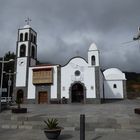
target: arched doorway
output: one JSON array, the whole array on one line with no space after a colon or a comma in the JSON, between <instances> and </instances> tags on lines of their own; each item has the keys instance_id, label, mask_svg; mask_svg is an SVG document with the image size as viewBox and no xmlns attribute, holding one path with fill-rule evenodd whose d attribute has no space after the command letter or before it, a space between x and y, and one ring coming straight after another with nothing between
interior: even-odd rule
<instances>
[{"instance_id":1,"label":"arched doorway","mask_svg":"<svg viewBox=\"0 0 140 140\"><path fill-rule=\"evenodd\" d=\"M22 89L19 89L17 92L17 99L20 99L22 102L23 104L24 97L24 93Z\"/></svg>"},{"instance_id":2,"label":"arched doorway","mask_svg":"<svg viewBox=\"0 0 140 140\"><path fill-rule=\"evenodd\" d=\"M80 83L76 83L72 85L71 90L71 102L74 103L83 103L84 101L84 88L82 84Z\"/></svg>"}]
</instances>

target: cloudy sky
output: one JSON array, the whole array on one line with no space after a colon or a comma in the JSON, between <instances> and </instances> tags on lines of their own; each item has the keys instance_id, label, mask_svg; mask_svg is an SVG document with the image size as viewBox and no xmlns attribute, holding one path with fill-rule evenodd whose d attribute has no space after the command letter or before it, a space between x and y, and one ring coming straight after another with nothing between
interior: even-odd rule
<instances>
[{"instance_id":1,"label":"cloudy sky","mask_svg":"<svg viewBox=\"0 0 140 140\"><path fill-rule=\"evenodd\" d=\"M17 36L17 30L25 25L25 19L28 17L32 19L32 21L30 24L34 30L38 32L38 58L40 61L49 62L57 64L65 64L71 58L75 56L79 55L87 59L87 52L89 47L92 42L95 42L100 51L100 60L102 68L118 67L122 70L127 71L131 71L140 72L140 49L139 45L137 41L131 43L123 44L125 42L133 40L133 36L137 33L137 29L140 24L140 0L0 0L0 56L2 56L8 51L13 51L15 52Z\"/></svg>"}]
</instances>

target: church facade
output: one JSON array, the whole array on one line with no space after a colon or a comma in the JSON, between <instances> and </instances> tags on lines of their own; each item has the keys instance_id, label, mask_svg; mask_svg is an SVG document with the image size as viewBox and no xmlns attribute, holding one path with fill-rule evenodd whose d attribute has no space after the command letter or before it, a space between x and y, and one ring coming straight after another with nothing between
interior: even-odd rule
<instances>
[{"instance_id":1,"label":"church facade","mask_svg":"<svg viewBox=\"0 0 140 140\"><path fill-rule=\"evenodd\" d=\"M108 99L124 99L126 96L126 89L125 80L126 82L125 74L116 68L112 68L105 70L103 73L100 68L100 57L99 51L97 47L93 42L89 48L87 55L88 55L87 60L83 58L78 56L71 59L68 63L63 66L59 65L46 65L48 64L40 65L36 65L37 59L37 34L28 24L22 28L18 30L18 37L16 51L16 71L14 91L14 98L21 98L24 103L35 103L39 104L44 103L48 104L51 103L101 103L101 100Z\"/></svg>"}]
</instances>

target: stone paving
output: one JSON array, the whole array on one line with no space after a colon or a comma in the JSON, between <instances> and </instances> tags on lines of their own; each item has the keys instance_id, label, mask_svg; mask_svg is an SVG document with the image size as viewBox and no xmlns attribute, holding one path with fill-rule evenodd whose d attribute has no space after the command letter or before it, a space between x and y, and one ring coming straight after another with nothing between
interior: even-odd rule
<instances>
[{"instance_id":1,"label":"stone paving","mask_svg":"<svg viewBox=\"0 0 140 140\"><path fill-rule=\"evenodd\" d=\"M23 115L24 114L15 115L17 114L11 114L10 110L4 111L0 114L0 140L16 140L20 139L20 140L24 139L29 140L40 140L38 139L44 140L46 139L44 134L40 127L35 127L37 123L41 124L46 117L54 117L59 119L60 123L64 128L61 135L59 139L61 140L65 139L66 140L79 140L79 118L80 114L86 114L86 140L136 140L140 139L140 115L134 114L134 108L140 107L140 100L124 100L110 103L98 104L86 104L88 105L81 104L77 104L55 105L30 105L32 104L22 105L28 107L28 113ZM14 124L18 122L18 125Z\"/></svg>"},{"instance_id":2,"label":"stone paving","mask_svg":"<svg viewBox=\"0 0 140 140\"><path fill-rule=\"evenodd\" d=\"M47 139L44 134L43 131L39 130L26 130L6 129L0 129L0 140L47 140ZM107 133L101 133L89 132L90 131L86 132L85 140L139 140L140 138L140 133L138 132L125 132ZM79 135L79 131L74 132L72 131L66 131L62 132L58 140L80 140Z\"/></svg>"}]
</instances>

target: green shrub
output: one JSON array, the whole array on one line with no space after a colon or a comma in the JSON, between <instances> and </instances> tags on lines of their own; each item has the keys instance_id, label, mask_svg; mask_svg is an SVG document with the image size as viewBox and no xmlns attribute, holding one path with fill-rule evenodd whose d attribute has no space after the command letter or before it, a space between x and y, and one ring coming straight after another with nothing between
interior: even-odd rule
<instances>
[{"instance_id":1,"label":"green shrub","mask_svg":"<svg viewBox=\"0 0 140 140\"><path fill-rule=\"evenodd\" d=\"M50 118L52 119L48 119L46 122L44 119L44 121L46 125L46 127L44 128L50 129L54 129L58 128L58 120L53 118Z\"/></svg>"},{"instance_id":2,"label":"green shrub","mask_svg":"<svg viewBox=\"0 0 140 140\"><path fill-rule=\"evenodd\" d=\"M19 109L21 108L20 105L22 102L21 98L17 98L15 101Z\"/></svg>"}]
</instances>

